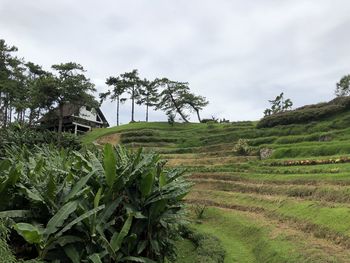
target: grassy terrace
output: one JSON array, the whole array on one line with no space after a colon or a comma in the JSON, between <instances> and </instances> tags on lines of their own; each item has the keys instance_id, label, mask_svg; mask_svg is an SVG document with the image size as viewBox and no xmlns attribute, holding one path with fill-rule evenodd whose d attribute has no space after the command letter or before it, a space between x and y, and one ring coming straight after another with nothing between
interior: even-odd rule
<instances>
[{"instance_id":1,"label":"grassy terrace","mask_svg":"<svg viewBox=\"0 0 350 263\"><path fill-rule=\"evenodd\" d=\"M226 262L350 262L350 162L338 162L341 158L350 156L350 115L347 111L331 119L300 125L295 124L257 130L255 122L243 122L220 124L177 124L170 126L166 123L135 123L112 128L95 130L82 138L83 142L87 144L94 142L100 144L108 142L124 144L131 148L144 147L148 151L155 151L161 153L162 157L168 160L167 167L186 167L195 185L187 198L189 209L201 205L207 206L200 224L193 211L193 227L202 233L210 233L218 237L226 251ZM180 255L178 262L192 262L195 249L191 243L186 240L178 244ZM247 139L253 153L248 156L237 156L233 151L234 144L241 138ZM256 156L261 148L270 148L274 150L273 154L269 159L261 160ZM300 161L314 161L314 165L302 165ZM285 164L294 161L291 165Z\"/></svg>"}]
</instances>

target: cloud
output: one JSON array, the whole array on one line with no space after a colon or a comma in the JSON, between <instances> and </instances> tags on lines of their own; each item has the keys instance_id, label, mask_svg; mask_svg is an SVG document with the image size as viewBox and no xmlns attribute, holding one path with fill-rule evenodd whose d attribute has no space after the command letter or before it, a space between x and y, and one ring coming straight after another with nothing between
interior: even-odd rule
<instances>
[{"instance_id":1,"label":"cloud","mask_svg":"<svg viewBox=\"0 0 350 263\"><path fill-rule=\"evenodd\" d=\"M192 90L208 98L211 104L203 111L203 117L215 116L232 120L258 119L267 105L267 101L283 91L297 106L332 99L335 84L341 76L350 72L350 54L348 50L350 39L348 32L350 24L349 12L350 2L346 0L287 0L283 1L271 0L260 1L218 0L196 0L186 1L152 0L110 1L76 0L47 1L1 0L0 5L0 18L1 38L19 47L19 55L48 69L53 64L69 61L81 63L87 70L88 76L92 79L99 91L106 90L104 80L111 75L116 75L137 68L143 76L150 79L163 76L176 80L189 82ZM106 102L103 109L111 123L116 123L114 103ZM124 124L130 120L129 101L121 109L121 119ZM151 112L150 120L166 120L163 112ZM144 120L144 109L137 106L136 119Z\"/></svg>"}]
</instances>

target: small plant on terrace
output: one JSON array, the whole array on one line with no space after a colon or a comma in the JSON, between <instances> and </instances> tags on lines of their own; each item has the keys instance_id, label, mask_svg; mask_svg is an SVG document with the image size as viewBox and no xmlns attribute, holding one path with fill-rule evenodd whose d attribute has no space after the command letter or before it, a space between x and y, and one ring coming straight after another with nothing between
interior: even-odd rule
<instances>
[{"instance_id":1,"label":"small plant on terrace","mask_svg":"<svg viewBox=\"0 0 350 263\"><path fill-rule=\"evenodd\" d=\"M233 152L238 155L248 155L250 154L252 150L248 143L248 140L246 139L239 139L236 143L233 149Z\"/></svg>"},{"instance_id":2,"label":"small plant on terrace","mask_svg":"<svg viewBox=\"0 0 350 263\"><path fill-rule=\"evenodd\" d=\"M167 114L168 118L168 124L172 126L174 126L176 115L174 113L170 112Z\"/></svg>"},{"instance_id":3,"label":"small plant on terrace","mask_svg":"<svg viewBox=\"0 0 350 263\"><path fill-rule=\"evenodd\" d=\"M204 214L207 208L207 205L203 205L197 204L199 205L195 205L194 210L197 219L202 219L204 218Z\"/></svg>"}]
</instances>

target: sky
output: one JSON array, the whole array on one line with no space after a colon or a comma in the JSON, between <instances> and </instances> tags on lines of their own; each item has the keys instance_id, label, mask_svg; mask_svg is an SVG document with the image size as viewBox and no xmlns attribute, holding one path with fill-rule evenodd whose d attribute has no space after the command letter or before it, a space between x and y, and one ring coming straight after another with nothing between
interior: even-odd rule
<instances>
[{"instance_id":1,"label":"sky","mask_svg":"<svg viewBox=\"0 0 350 263\"><path fill-rule=\"evenodd\" d=\"M19 47L18 56L41 65L48 71L53 64L73 61L82 64L86 70L86 74L96 86L98 92L106 91L105 79L138 68L141 77L152 79L159 77L166 77L172 80L188 82L192 91L206 97L210 103L202 113L203 118L224 118L232 121L261 119L265 108L269 107L268 100L282 92L294 102L294 107L330 100L334 97L335 84L344 75L350 73L350 0L186 0L47 0L0 0L0 37L10 44ZM105 102L101 107L111 125L116 123L115 103ZM130 119L130 101L121 106L121 123L128 123ZM153 110L150 114L150 121L166 120L165 113ZM144 121L145 117L145 107L137 107L136 120ZM194 114L190 121L196 121Z\"/></svg>"}]
</instances>

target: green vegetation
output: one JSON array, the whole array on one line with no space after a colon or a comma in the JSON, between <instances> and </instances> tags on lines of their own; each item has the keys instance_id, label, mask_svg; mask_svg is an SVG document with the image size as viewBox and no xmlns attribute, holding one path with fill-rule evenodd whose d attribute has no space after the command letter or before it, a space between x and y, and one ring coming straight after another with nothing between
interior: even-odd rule
<instances>
[{"instance_id":1,"label":"green vegetation","mask_svg":"<svg viewBox=\"0 0 350 263\"><path fill-rule=\"evenodd\" d=\"M25 148L12 147L6 151L5 157L0 163L0 218L8 220L8 241L16 257L26 259L36 258L47 261L78 262L89 260L93 262L121 262L125 261L148 262L164 262L165 258L174 259L175 255L174 242L178 235L178 229L184 218L181 199L189 190L190 184L184 179L180 170L163 168L164 164L157 155L144 153L140 150L136 152L131 152L121 148L114 149L110 144L106 144L103 151L67 151L45 146L30 151Z\"/></svg>"},{"instance_id":2,"label":"green vegetation","mask_svg":"<svg viewBox=\"0 0 350 263\"><path fill-rule=\"evenodd\" d=\"M38 146L50 144L54 145L58 144L58 133L46 130L29 128L29 127L14 124L5 129L0 129L0 142L1 140L0 149L0 157L5 157L5 149L12 146L26 147L30 149L34 148ZM63 148L68 148L76 150L80 149L81 145L77 137L72 134L68 133L63 133L61 139L61 144Z\"/></svg>"},{"instance_id":3,"label":"green vegetation","mask_svg":"<svg viewBox=\"0 0 350 263\"><path fill-rule=\"evenodd\" d=\"M340 97L344 96L348 96L350 92L350 75L344 75L336 85L336 87L335 94Z\"/></svg>"},{"instance_id":4,"label":"green vegetation","mask_svg":"<svg viewBox=\"0 0 350 263\"><path fill-rule=\"evenodd\" d=\"M136 148L141 145L148 151L161 153L162 157L168 160L167 167L185 167L195 185L186 199L192 209L191 216L192 220L191 227L200 233L217 237L225 251L225 262L348 262L350 242L350 209L348 205L350 193L350 170L349 155L350 123L349 112L344 108L341 113L305 124L296 123L267 128L257 128L254 122L230 123L219 123L211 122L199 124L175 123L173 127L166 123L135 123L112 128L95 130L82 138L84 143L101 142L112 134L120 136L120 142L130 148ZM187 240L179 244L179 257L192 252L193 256L198 257L198 251L192 249L194 244ZM266 159L260 160L259 152L264 149L271 149L272 155ZM348 98L340 98L335 101L344 101Z\"/></svg>"},{"instance_id":5,"label":"green vegetation","mask_svg":"<svg viewBox=\"0 0 350 263\"><path fill-rule=\"evenodd\" d=\"M183 228L182 232L184 237L188 240L192 241L192 245L187 242L187 248L183 251L185 252L194 247L192 251L192 255L191 257L193 261L191 262L199 263L203 262L214 263L223 263L225 258L225 251L219 239L212 234L204 233L198 233L196 230L188 228ZM176 262L182 262L182 252Z\"/></svg>"},{"instance_id":6,"label":"green vegetation","mask_svg":"<svg viewBox=\"0 0 350 263\"><path fill-rule=\"evenodd\" d=\"M124 93L128 94L131 101L131 123L135 122L134 115L134 108L135 104L146 106L146 122L148 122L149 117L149 108L153 107L157 110L162 109L171 121L168 123L173 123L177 114L179 114L182 120L188 123L188 113L185 111L195 112L198 118L201 123L200 112L209 102L202 96L198 96L190 92L189 83L173 81L166 78L156 79L152 81L145 79L141 79L137 70L136 69L132 71L124 73L117 77L110 76L106 81L106 85L113 87L106 92L100 94L100 99L102 101L108 98L117 102L117 126L119 126L119 112L120 102L125 102L126 99L121 97Z\"/></svg>"},{"instance_id":7,"label":"green vegetation","mask_svg":"<svg viewBox=\"0 0 350 263\"><path fill-rule=\"evenodd\" d=\"M62 141L63 108L65 104L70 103L79 106L97 106L97 102L91 92L95 92L94 85L84 74L85 70L81 65L73 62L57 64L51 67L56 73L43 70L42 67L31 62L27 62L15 56L17 49L15 46L8 46L3 39L0 40L0 128L5 127L14 122L20 123L22 125L26 124L32 126L48 111L56 107L58 112L51 112L57 114L58 124L58 141Z\"/></svg>"},{"instance_id":8,"label":"green vegetation","mask_svg":"<svg viewBox=\"0 0 350 263\"><path fill-rule=\"evenodd\" d=\"M334 116L336 114L341 113L347 111L350 107L350 97L339 97L327 103L320 103L318 104L305 106L291 111L287 111L265 116L258 124L259 128L273 127L279 125L285 125L299 123L305 123L322 120L328 117Z\"/></svg>"},{"instance_id":9,"label":"green vegetation","mask_svg":"<svg viewBox=\"0 0 350 263\"><path fill-rule=\"evenodd\" d=\"M97 108L99 104L92 93L96 92L94 85L86 76L84 67L78 63L72 62L51 65L51 71L46 71L40 66L16 56L17 47L8 45L4 40L0 38L0 128L5 127L14 122L32 127L40 120L45 120L46 124L51 125L54 121L58 132L58 142L62 140L65 106L70 105L78 111L84 106L88 108ZM169 118L174 120L178 114L184 122L188 122L189 113L196 113L199 122L201 122L200 111L209 104L205 97L192 93L187 82L181 82L170 80L166 78L157 78L151 81L140 77L136 68L130 72L126 72L116 77L112 76L106 79L106 83L110 88L107 92L99 94L101 104L106 99L117 102L117 127L119 123L119 116L120 104L129 99L131 103L131 122L135 122L135 104L145 106L146 115L145 119L148 123L150 108L164 111Z\"/></svg>"},{"instance_id":10,"label":"green vegetation","mask_svg":"<svg viewBox=\"0 0 350 263\"><path fill-rule=\"evenodd\" d=\"M283 91L280 95L276 96L277 97L273 100L269 100L270 105L271 103L271 108L269 108L264 111L264 115L267 116L278 113L284 112L291 109L293 105L293 103L290 99L286 99L285 100L284 95Z\"/></svg>"},{"instance_id":11,"label":"green vegetation","mask_svg":"<svg viewBox=\"0 0 350 263\"><path fill-rule=\"evenodd\" d=\"M188 83L158 77L152 81L140 78L137 70L107 78L106 83L111 89L99 95L101 100L109 99L117 103L117 126L109 129L97 129L80 138L62 134L64 106L68 103L97 107L97 102L90 93L95 91L93 83L86 77L82 65L72 62L53 65L54 73L46 71L39 66L15 57L17 48L6 44L0 39L0 258L8 262L145 262L197 262L217 263L228 262L349 262L350 234L350 117L349 76L344 76L337 85L336 98L329 102L305 106L291 111L292 102L281 94L271 101L271 109L265 110L265 117L258 122L230 122L224 119L201 119L200 112L209 104L205 97L191 93ZM44 131L35 125L41 116L54 108L58 119L58 133ZM119 109L126 93L131 102L131 124L119 126ZM149 108L165 111L169 123L154 122L148 123ZM146 123L135 123L134 104L145 105ZM189 113L196 113L199 123L189 123ZM184 123L175 123L178 114ZM185 213L185 202L190 213Z\"/></svg>"}]
</instances>

